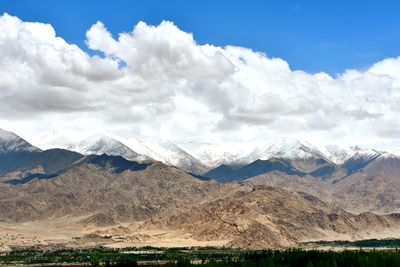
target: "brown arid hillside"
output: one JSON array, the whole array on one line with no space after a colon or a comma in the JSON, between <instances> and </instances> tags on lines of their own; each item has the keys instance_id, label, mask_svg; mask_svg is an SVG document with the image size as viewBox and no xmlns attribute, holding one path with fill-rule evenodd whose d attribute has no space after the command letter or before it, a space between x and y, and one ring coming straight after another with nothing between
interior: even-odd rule
<instances>
[{"instance_id":1,"label":"brown arid hillside","mask_svg":"<svg viewBox=\"0 0 400 267\"><path fill-rule=\"evenodd\" d=\"M174 167L170 167L160 163L155 163L142 171L127 171L120 173L113 172L111 168L101 168L92 164L78 164L55 178L47 179L36 179L24 184L3 186L0 195L0 219L4 219L16 221L37 220L68 215L79 216L94 213L105 213L115 221L138 220L147 219L161 211L173 209L216 198L224 194L229 194L231 188L237 188L237 185L222 185L212 181L201 181Z\"/></svg>"},{"instance_id":2,"label":"brown arid hillside","mask_svg":"<svg viewBox=\"0 0 400 267\"><path fill-rule=\"evenodd\" d=\"M173 214L163 214L145 223L144 227L164 228L184 231L190 233L198 240L208 240L229 239L228 246L241 247L282 247L294 245L300 241L319 239L333 239L337 238L352 239L359 239L375 235L381 231L391 230L395 231L400 221L394 216L380 216L372 214L365 214L355 215L344 211L334 206L329 205L315 197L304 193L293 193L273 187L257 186L250 191L239 192L232 196L197 205L186 211L180 211Z\"/></svg>"},{"instance_id":3,"label":"brown arid hillside","mask_svg":"<svg viewBox=\"0 0 400 267\"><path fill-rule=\"evenodd\" d=\"M334 195L333 196L337 204L350 211L359 212L371 211L381 213L385 213L400 212L400 159L396 158L378 158L360 171L345 177L334 182L332 187Z\"/></svg>"},{"instance_id":4,"label":"brown arid hillside","mask_svg":"<svg viewBox=\"0 0 400 267\"><path fill-rule=\"evenodd\" d=\"M96 156L94 161L82 161L55 177L47 177L14 184L3 182L0 187L0 243L11 246L17 246L41 244L62 244L72 246L84 246L102 244L113 246L141 246L146 245L169 246L211 245L241 247L282 247L293 246L302 241L320 239L356 239L368 237L397 236L399 232L400 220L396 215L376 215L369 213L354 215L307 193L291 192L274 187L256 185L247 182L239 184L235 183L221 184L214 181L203 181L194 177L179 169L159 163L154 163L140 170L123 170L105 156ZM318 191L320 187L314 187L313 191Z\"/></svg>"},{"instance_id":5,"label":"brown arid hillside","mask_svg":"<svg viewBox=\"0 0 400 267\"><path fill-rule=\"evenodd\" d=\"M400 213L400 160L397 158L378 158L356 172L347 174L339 169L323 179L319 179L309 174L302 176L289 174L277 171L269 172L255 176L241 182L250 185L261 185L278 187L293 192L304 192L310 194L350 212L355 213L372 212L380 214Z\"/></svg>"},{"instance_id":6,"label":"brown arid hillside","mask_svg":"<svg viewBox=\"0 0 400 267\"><path fill-rule=\"evenodd\" d=\"M271 172L259 175L243 181L242 184L255 185L259 185L277 187L292 192L304 192L317 197L321 199L326 201L330 201L331 191L330 187L325 183L314 178L308 175L304 176L290 175L277 171Z\"/></svg>"}]
</instances>

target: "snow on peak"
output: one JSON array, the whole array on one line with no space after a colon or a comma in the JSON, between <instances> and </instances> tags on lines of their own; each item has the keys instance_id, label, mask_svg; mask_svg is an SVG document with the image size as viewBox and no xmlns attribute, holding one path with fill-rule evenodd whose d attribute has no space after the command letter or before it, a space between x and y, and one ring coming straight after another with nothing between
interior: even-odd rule
<instances>
[{"instance_id":1,"label":"snow on peak","mask_svg":"<svg viewBox=\"0 0 400 267\"><path fill-rule=\"evenodd\" d=\"M0 141L4 142L5 141L10 141L15 140L19 138L16 134L12 133L13 132L6 131L0 128Z\"/></svg>"},{"instance_id":2,"label":"snow on peak","mask_svg":"<svg viewBox=\"0 0 400 267\"><path fill-rule=\"evenodd\" d=\"M227 142L223 144L205 143L200 144L197 148L189 151L194 155L205 165L212 168L218 166L222 164L233 165L239 165L249 163L257 159L258 155L258 148L251 147L248 144L236 142Z\"/></svg>"},{"instance_id":3,"label":"snow on peak","mask_svg":"<svg viewBox=\"0 0 400 267\"><path fill-rule=\"evenodd\" d=\"M200 160L209 167L215 167L224 164L232 165L239 164L246 164L254 161L258 159L267 160L274 158L282 158L291 160L296 159L300 159L321 158L329 162L337 164L342 164L349 159L363 159L367 160L372 158L381 157L396 157L397 153L389 153L372 149L363 149L357 146L349 147L343 147L335 145L316 145L306 141L294 140L290 140L283 138L279 141L269 145L261 144L251 147L247 144L235 143L228 143L223 145L209 144L201 145L202 147L199 152L195 153Z\"/></svg>"},{"instance_id":4,"label":"snow on peak","mask_svg":"<svg viewBox=\"0 0 400 267\"><path fill-rule=\"evenodd\" d=\"M341 164L345 162L352 154L353 152L351 148L347 147L342 147L335 145L325 145L327 146L320 147L320 151L325 155L325 157L336 164Z\"/></svg>"},{"instance_id":5,"label":"snow on peak","mask_svg":"<svg viewBox=\"0 0 400 267\"><path fill-rule=\"evenodd\" d=\"M17 152L32 152L39 151L41 150L33 146L17 135L11 132L7 131L4 130L0 128L0 153Z\"/></svg>"},{"instance_id":6,"label":"snow on peak","mask_svg":"<svg viewBox=\"0 0 400 267\"><path fill-rule=\"evenodd\" d=\"M336 145L316 145L306 141L290 140L283 138L273 143L248 143L237 141L227 141L223 143L203 143L191 142L176 144L166 141L140 140L133 138L122 138L100 134L94 135L78 142L79 135L71 136L68 132L62 131L56 132L52 131L36 137L37 141L48 145L52 142L60 146L69 149L85 154L98 154L119 155L131 160L139 161L156 160L193 172L199 172L203 169L216 167L222 164L233 165L247 164L258 159L265 160L273 158L298 159L321 158L336 164L342 164L348 160L368 160L378 158L400 158L400 149L387 152L373 149L364 149L358 146L351 146L347 147ZM20 151L41 151L15 134L4 130L0 128L0 153Z\"/></svg>"},{"instance_id":7,"label":"snow on peak","mask_svg":"<svg viewBox=\"0 0 400 267\"><path fill-rule=\"evenodd\" d=\"M395 156L396 157L400 157L400 149L393 149L395 150L391 150L390 153L391 154Z\"/></svg>"},{"instance_id":8,"label":"snow on peak","mask_svg":"<svg viewBox=\"0 0 400 267\"><path fill-rule=\"evenodd\" d=\"M383 152L380 154L380 158L390 159L394 159L399 157L399 156L390 152Z\"/></svg>"},{"instance_id":9,"label":"snow on peak","mask_svg":"<svg viewBox=\"0 0 400 267\"><path fill-rule=\"evenodd\" d=\"M166 141L144 141L133 138L126 139L126 144L131 148L137 152L141 154L145 155L155 160L160 161L166 164L178 167L190 172L199 172L200 169L205 168L202 162L190 154L180 147L173 143Z\"/></svg>"},{"instance_id":10,"label":"snow on peak","mask_svg":"<svg viewBox=\"0 0 400 267\"><path fill-rule=\"evenodd\" d=\"M320 157L326 160L334 163L340 165L349 160L369 160L377 158L398 158L400 154L393 152L392 153L384 151L369 148L365 149L358 146L351 146L325 145L319 146L306 142L302 142L298 141L292 145L288 145L286 144L275 150L273 145L269 155L278 156L291 159L296 158L305 158L309 157L314 156Z\"/></svg>"},{"instance_id":11,"label":"snow on peak","mask_svg":"<svg viewBox=\"0 0 400 267\"><path fill-rule=\"evenodd\" d=\"M136 159L140 155L121 142L111 137L101 134L96 135L92 136L81 141L76 144L70 145L67 149L73 150L80 153L88 155L93 154L98 155L105 154L115 156L122 156L127 159L132 160Z\"/></svg>"},{"instance_id":12,"label":"snow on peak","mask_svg":"<svg viewBox=\"0 0 400 267\"><path fill-rule=\"evenodd\" d=\"M261 159L281 158L288 159L300 159L319 158L323 158L328 160L324 154L320 150L320 148L305 141L303 142L298 140L294 141L289 141L283 138L280 143L274 144L268 147L263 153L260 158Z\"/></svg>"},{"instance_id":13,"label":"snow on peak","mask_svg":"<svg viewBox=\"0 0 400 267\"><path fill-rule=\"evenodd\" d=\"M341 147L336 146L332 145L328 145L330 146L325 146L325 153L331 160L337 164L342 164L348 160L367 160L379 157L391 157L395 155L383 151L379 151L374 149L364 149L359 146Z\"/></svg>"},{"instance_id":14,"label":"snow on peak","mask_svg":"<svg viewBox=\"0 0 400 267\"><path fill-rule=\"evenodd\" d=\"M353 146L349 148L353 151L352 152L349 158L356 159L368 159L375 158L383 154L383 152L375 150L376 149L362 149L361 147L357 146Z\"/></svg>"},{"instance_id":15,"label":"snow on peak","mask_svg":"<svg viewBox=\"0 0 400 267\"><path fill-rule=\"evenodd\" d=\"M309 142L296 140L292 141L282 138L281 140L273 144L259 144L255 146L249 146L248 144L238 143L229 143L222 145L209 144L203 145L202 149L196 154L207 166L214 167L218 166L222 164L235 165L248 164L258 159L267 160L274 158L296 159L321 158L329 161L330 159L321 151L324 147L320 147L310 144Z\"/></svg>"}]
</instances>

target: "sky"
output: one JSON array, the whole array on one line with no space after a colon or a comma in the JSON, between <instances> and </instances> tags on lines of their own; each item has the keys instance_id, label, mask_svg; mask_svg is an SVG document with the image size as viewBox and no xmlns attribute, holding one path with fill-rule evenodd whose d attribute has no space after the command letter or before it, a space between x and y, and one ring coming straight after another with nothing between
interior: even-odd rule
<instances>
[{"instance_id":1,"label":"sky","mask_svg":"<svg viewBox=\"0 0 400 267\"><path fill-rule=\"evenodd\" d=\"M395 1L235 1L98 1L14 1L0 2L0 128L13 131L37 144L45 145L50 140L56 145L100 133L123 137L168 140L179 144L222 143L229 141L255 146L284 137L307 140L312 142L349 145L354 144L385 149L400 147L400 30L400 4Z\"/></svg>"},{"instance_id":2,"label":"sky","mask_svg":"<svg viewBox=\"0 0 400 267\"><path fill-rule=\"evenodd\" d=\"M333 75L351 68L365 68L384 58L398 56L400 52L400 42L399 19L400 3L394 0L377 1L363 0L346 1L342 0L332 1L302 0L284 1L280 0L266 1L180 1L175 0L169 1L146 0L132 1L127 0L111 1L79 1L75 0L67 1L40 1L3 0L0 4L0 13L6 12L25 21L35 21L52 24L58 34L68 42L76 44L86 51L85 40L85 32L98 20L103 22L115 37L120 33L130 31L139 20L156 26L163 20L173 21L181 30L194 33L196 41L201 44L207 43L220 46L232 45L245 47L264 52L273 57L279 57L289 62L292 69L308 71L313 73L323 71Z\"/></svg>"}]
</instances>

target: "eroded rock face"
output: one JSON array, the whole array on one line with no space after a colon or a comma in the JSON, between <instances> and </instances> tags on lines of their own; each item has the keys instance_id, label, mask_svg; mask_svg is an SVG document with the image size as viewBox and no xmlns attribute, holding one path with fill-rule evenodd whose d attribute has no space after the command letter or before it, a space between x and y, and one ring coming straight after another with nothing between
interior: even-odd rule
<instances>
[{"instance_id":1,"label":"eroded rock face","mask_svg":"<svg viewBox=\"0 0 400 267\"><path fill-rule=\"evenodd\" d=\"M35 179L24 184L10 185L2 187L0 197L0 205L1 215L4 219L20 221L44 219L55 216L95 214L100 212L112 217L118 221L147 219L161 211L183 207L218 197L227 193L227 188L235 188L239 185L224 186L212 181L205 182L197 179L178 169L158 163L154 163L144 170L136 171L128 170L122 173L114 172L114 168L84 163L75 166L56 177L48 179Z\"/></svg>"},{"instance_id":2,"label":"eroded rock face","mask_svg":"<svg viewBox=\"0 0 400 267\"><path fill-rule=\"evenodd\" d=\"M333 236L344 236L358 238L364 237L368 229L389 229L397 226L399 220L383 216L373 215L354 215L324 202L313 196L303 193L290 193L279 188L259 186L250 191L242 191L230 197L207 202L193 207L190 210L169 215L164 214L148 223L147 227L165 227L175 229L183 229L199 239L211 240L228 238L232 240L227 245L243 247L283 247L292 245L302 240L329 238Z\"/></svg>"},{"instance_id":3,"label":"eroded rock face","mask_svg":"<svg viewBox=\"0 0 400 267\"><path fill-rule=\"evenodd\" d=\"M400 160L397 158L378 158L363 169L363 170L348 176L334 184L333 188L334 198L338 205L350 211L357 212L370 212L387 213L400 212Z\"/></svg>"}]
</instances>

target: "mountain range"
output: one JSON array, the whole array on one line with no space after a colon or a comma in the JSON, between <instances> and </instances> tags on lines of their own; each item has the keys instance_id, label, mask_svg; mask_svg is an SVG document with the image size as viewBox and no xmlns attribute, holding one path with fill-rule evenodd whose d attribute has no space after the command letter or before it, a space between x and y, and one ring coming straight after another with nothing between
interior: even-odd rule
<instances>
[{"instance_id":1,"label":"mountain range","mask_svg":"<svg viewBox=\"0 0 400 267\"><path fill-rule=\"evenodd\" d=\"M232 153L230 143L225 145L209 144L202 145L197 149L192 149L184 144L183 147L167 141L157 141L141 140L133 138L127 138L113 137L102 134L97 134L74 143L65 144L65 139L61 148L67 149L73 151L86 155L94 154L99 155L104 153L110 155L120 155L130 160L143 161L147 161L156 160L172 166L178 167L192 173L201 175L221 165L240 166L248 164L258 160L267 160L275 158L289 160L293 160L297 164L301 164L305 166L296 166L298 169L307 168L303 171L308 171L308 169L315 159L323 160L336 165L343 165L346 160L359 158L360 164L369 158L372 159L378 156L395 157L399 157L398 152L393 153L372 149L363 149L357 146L347 147L343 147L330 145L324 146L317 146L306 141L302 142L295 140L293 141L284 139L272 145L253 147L247 147ZM45 143L45 140L39 143ZM301 163L299 159L303 160Z\"/></svg>"},{"instance_id":2,"label":"mountain range","mask_svg":"<svg viewBox=\"0 0 400 267\"><path fill-rule=\"evenodd\" d=\"M371 149L366 150L356 147L341 149L334 147L317 147L305 142L282 142L264 149L255 149L242 157L226 155L220 160L201 161L178 146L168 142L145 142L132 139L122 140L102 135L93 136L63 149L57 148L41 150L15 134L0 129L0 242L9 237L9 231L22 231L19 227L35 226L36 238L48 244L56 242L48 237L50 229L64 229L57 241L69 245L84 246L94 241L133 244L180 244L221 245L237 247L282 247L295 245L303 241L321 239L358 239L362 238L398 236L400 221L400 176L400 157L390 153ZM2 242L21 245L26 239L20 240L17 234L14 239ZM220 166L211 166L209 162L220 162ZM57 226L48 226L52 221L57 222ZM101 236L113 236L105 239Z\"/></svg>"}]
</instances>

